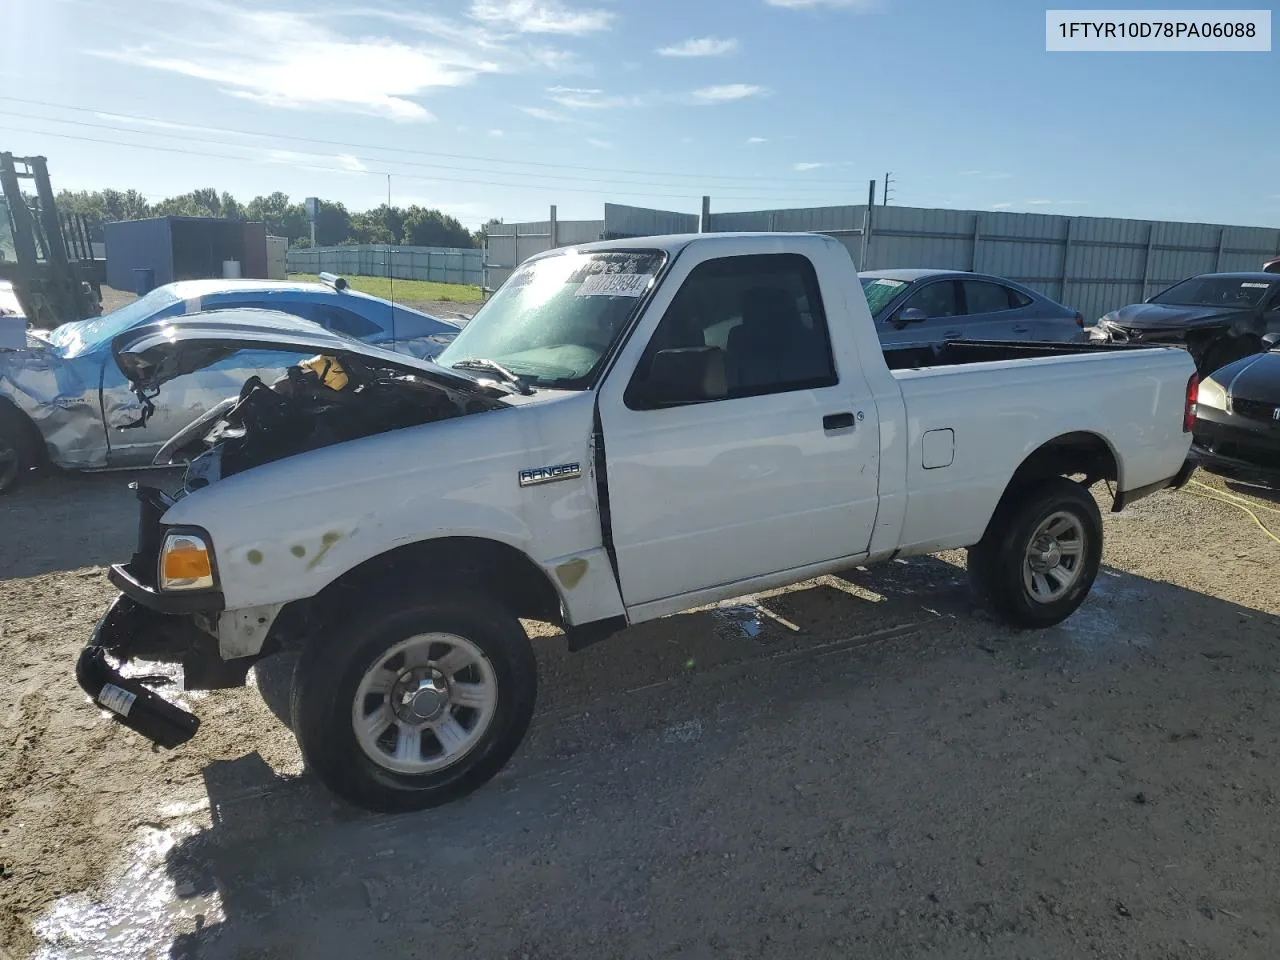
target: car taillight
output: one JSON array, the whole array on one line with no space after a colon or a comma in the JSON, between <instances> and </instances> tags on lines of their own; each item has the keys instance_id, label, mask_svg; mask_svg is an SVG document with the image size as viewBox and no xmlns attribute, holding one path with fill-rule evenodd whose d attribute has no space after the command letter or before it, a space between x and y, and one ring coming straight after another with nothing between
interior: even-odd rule
<instances>
[{"instance_id":1,"label":"car taillight","mask_svg":"<svg viewBox=\"0 0 1280 960\"><path fill-rule=\"evenodd\" d=\"M1084 323L1084 318L1081 313L1077 312L1074 319L1077 326L1083 328L1085 324Z\"/></svg>"},{"instance_id":2,"label":"car taillight","mask_svg":"<svg viewBox=\"0 0 1280 960\"><path fill-rule=\"evenodd\" d=\"M1192 432L1196 422L1199 385L1199 374L1193 374L1187 384L1183 428L1183 432Z\"/></svg>"}]
</instances>

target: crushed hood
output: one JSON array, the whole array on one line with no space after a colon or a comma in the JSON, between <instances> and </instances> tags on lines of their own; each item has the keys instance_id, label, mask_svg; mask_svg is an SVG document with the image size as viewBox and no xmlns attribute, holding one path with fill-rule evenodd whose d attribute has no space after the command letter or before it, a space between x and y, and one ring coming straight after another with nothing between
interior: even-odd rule
<instances>
[{"instance_id":1,"label":"crushed hood","mask_svg":"<svg viewBox=\"0 0 1280 960\"><path fill-rule=\"evenodd\" d=\"M136 390L153 392L172 379L205 368L241 350L272 350L295 354L320 354L341 358L355 356L369 364L428 379L450 389L502 398L514 392L509 387L470 372L456 371L431 362L334 333L320 325L282 312L259 309L238 309L178 317L133 328L117 336L112 343L112 354L121 372Z\"/></svg>"},{"instance_id":2,"label":"crushed hood","mask_svg":"<svg viewBox=\"0 0 1280 960\"><path fill-rule=\"evenodd\" d=\"M1114 324L1131 329L1165 329L1170 328L1195 329L1214 326L1229 326L1247 311L1236 309L1224 309L1212 307L1144 303L1125 306L1107 315L1106 320Z\"/></svg>"}]
</instances>

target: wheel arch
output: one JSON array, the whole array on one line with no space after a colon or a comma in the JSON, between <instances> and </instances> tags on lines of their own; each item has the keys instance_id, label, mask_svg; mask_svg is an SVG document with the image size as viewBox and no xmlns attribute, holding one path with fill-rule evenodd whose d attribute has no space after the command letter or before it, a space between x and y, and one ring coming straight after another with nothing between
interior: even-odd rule
<instances>
[{"instance_id":1,"label":"wheel arch","mask_svg":"<svg viewBox=\"0 0 1280 960\"><path fill-rule=\"evenodd\" d=\"M474 536L448 536L424 539L401 545L367 559L338 575L312 597L289 603L280 611L265 645L263 653L304 642L315 626L339 615L372 596L418 586L438 588L483 586L483 590L503 603L518 618L546 621L564 627L562 598L550 576L529 555L504 541Z\"/></svg>"},{"instance_id":2,"label":"wheel arch","mask_svg":"<svg viewBox=\"0 0 1280 960\"><path fill-rule=\"evenodd\" d=\"M1074 431L1057 436L1045 442L1026 455L1009 480L988 523L987 529L1004 506L1024 489L1040 481L1055 477L1069 477L1083 475L1082 486L1087 488L1103 480L1111 481L1120 489L1122 474L1122 462L1109 441L1100 434L1089 431Z\"/></svg>"},{"instance_id":3,"label":"wheel arch","mask_svg":"<svg viewBox=\"0 0 1280 960\"><path fill-rule=\"evenodd\" d=\"M15 425L28 445L35 459L35 466L42 467L50 463L50 455L39 427L29 414L10 398L0 394L0 424L7 420Z\"/></svg>"}]
</instances>

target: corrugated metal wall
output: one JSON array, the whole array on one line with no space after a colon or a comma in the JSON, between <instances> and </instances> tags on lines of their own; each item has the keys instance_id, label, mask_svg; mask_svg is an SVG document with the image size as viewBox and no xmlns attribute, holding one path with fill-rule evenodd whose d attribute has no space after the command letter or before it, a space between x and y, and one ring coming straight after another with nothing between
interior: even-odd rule
<instances>
[{"instance_id":1,"label":"corrugated metal wall","mask_svg":"<svg viewBox=\"0 0 1280 960\"><path fill-rule=\"evenodd\" d=\"M1121 305L1140 301L1181 279L1209 271L1260 270L1263 262L1280 253L1280 229L1169 222L885 206L873 207L864 265L862 261L864 205L712 213L710 228L717 232L742 231L822 232L839 237L861 269L932 267L975 271L1011 278L1081 311L1088 322ZM605 238L696 232L698 215L606 204L604 222L590 221ZM506 246L494 244L500 238L490 233L490 286L496 287L522 259L550 247L549 222L492 226L507 233ZM563 220L559 225L559 246L586 241L587 236L566 238Z\"/></svg>"},{"instance_id":2,"label":"corrugated metal wall","mask_svg":"<svg viewBox=\"0 0 1280 960\"><path fill-rule=\"evenodd\" d=\"M552 248L552 221L547 221L505 224L492 224L486 227L487 242L484 261L486 276L484 286L489 289L495 289L505 282L515 267L529 257ZM567 246L603 239L604 220L578 221L557 220L555 224L556 238L555 246Z\"/></svg>"},{"instance_id":3,"label":"corrugated metal wall","mask_svg":"<svg viewBox=\"0 0 1280 960\"><path fill-rule=\"evenodd\" d=\"M396 278L476 285L483 284L484 268L483 250L467 248L446 248L366 244L310 248L290 247L285 258L289 273L330 273L369 276L392 276Z\"/></svg>"}]
</instances>

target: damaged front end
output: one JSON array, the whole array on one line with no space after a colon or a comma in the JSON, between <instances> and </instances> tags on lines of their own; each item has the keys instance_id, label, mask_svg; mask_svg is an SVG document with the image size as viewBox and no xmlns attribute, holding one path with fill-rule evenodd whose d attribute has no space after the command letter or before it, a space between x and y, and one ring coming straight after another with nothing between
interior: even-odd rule
<instances>
[{"instance_id":1,"label":"damaged front end","mask_svg":"<svg viewBox=\"0 0 1280 960\"><path fill-rule=\"evenodd\" d=\"M393 430L500 408L511 388L335 334L307 321L267 311L227 311L138 328L113 343L114 358L137 395L142 424L148 419L155 398L169 380L218 363L240 350L270 351L313 356L287 368L285 374L269 384L254 374L245 380L237 396L228 397L178 432L156 455L156 465L188 464L185 494L247 469L314 449Z\"/></svg>"},{"instance_id":2,"label":"damaged front end","mask_svg":"<svg viewBox=\"0 0 1280 960\"><path fill-rule=\"evenodd\" d=\"M25 349L15 350L0 349L0 403L7 401L24 414L36 428L51 461L57 466L70 469L100 468L108 464L108 443L99 405L99 365L90 357L68 359L59 355L55 347L41 337L28 332Z\"/></svg>"},{"instance_id":3,"label":"damaged front end","mask_svg":"<svg viewBox=\"0 0 1280 960\"><path fill-rule=\"evenodd\" d=\"M194 735L199 720L121 671L127 660L181 662L185 690L210 690L244 685L251 665L307 631L311 614L308 601L227 610L219 582L215 545L201 528L165 524L164 516L175 503L224 478L312 450L385 432L502 408L511 389L331 334L315 325L289 318L283 330L259 316L237 321L195 317L134 331L114 345L115 360L137 393L144 421L152 400L169 380L216 362L242 349L278 350L296 355L316 350L271 383L250 375L236 396L225 399L173 437L158 454L156 464L187 464L183 487L171 494L149 487L138 487L139 515L137 548L128 563L111 566L108 579L122 592L97 627L76 668L81 688L119 720L161 746L173 747ZM182 556L179 541L187 541L188 555Z\"/></svg>"}]
</instances>

